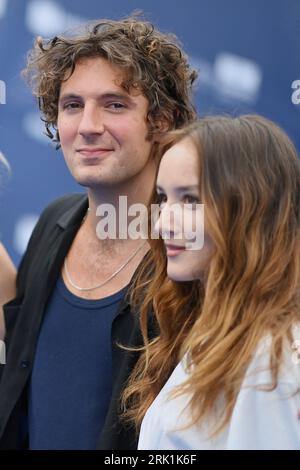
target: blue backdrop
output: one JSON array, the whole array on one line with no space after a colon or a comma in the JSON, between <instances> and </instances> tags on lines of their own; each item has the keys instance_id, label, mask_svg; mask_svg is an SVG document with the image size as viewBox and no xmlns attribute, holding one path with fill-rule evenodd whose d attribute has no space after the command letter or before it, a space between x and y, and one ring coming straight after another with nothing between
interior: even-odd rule
<instances>
[{"instance_id":1,"label":"blue backdrop","mask_svg":"<svg viewBox=\"0 0 300 470\"><path fill-rule=\"evenodd\" d=\"M36 35L51 37L87 20L106 17L117 19L139 9L162 30L174 32L180 39L192 62L201 71L195 98L199 114L257 112L269 117L286 129L300 151L300 105L292 102L292 82L300 79L300 0L187 0L180 2L173 0L111 0L107 2L99 0L0 0L0 149L6 156L12 166L12 174L10 178L1 177L0 211L0 225L1 239L8 249L15 262L19 261L37 217L49 201L64 193L83 190L72 181L65 166L62 154L51 147L50 140L43 136L43 129L34 99L20 77L20 72L25 63L26 52L31 46Z\"/></svg>"}]
</instances>

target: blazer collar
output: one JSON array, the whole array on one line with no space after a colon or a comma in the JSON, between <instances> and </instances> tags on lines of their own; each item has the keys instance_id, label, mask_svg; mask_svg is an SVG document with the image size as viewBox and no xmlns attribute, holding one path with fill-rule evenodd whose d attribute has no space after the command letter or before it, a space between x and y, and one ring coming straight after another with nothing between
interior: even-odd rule
<instances>
[{"instance_id":1,"label":"blazer collar","mask_svg":"<svg viewBox=\"0 0 300 470\"><path fill-rule=\"evenodd\" d=\"M75 202L73 206L67 211L58 219L57 224L59 226L63 229L65 230L73 226L74 225L78 225L84 216L88 208L88 198L86 195L82 195L82 198Z\"/></svg>"}]
</instances>

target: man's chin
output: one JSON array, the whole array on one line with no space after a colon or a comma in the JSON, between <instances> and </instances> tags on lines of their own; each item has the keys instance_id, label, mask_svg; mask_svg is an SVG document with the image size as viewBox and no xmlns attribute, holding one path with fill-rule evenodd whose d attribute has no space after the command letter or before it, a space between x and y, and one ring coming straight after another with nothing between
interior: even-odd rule
<instances>
[{"instance_id":1,"label":"man's chin","mask_svg":"<svg viewBox=\"0 0 300 470\"><path fill-rule=\"evenodd\" d=\"M75 178L76 182L81 186L88 189L99 189L99 187L112 187L121 183L113 178L97 177L99 178L91 177L85 177L77 178L79 177Z\"/></svg>"}]
</instances>

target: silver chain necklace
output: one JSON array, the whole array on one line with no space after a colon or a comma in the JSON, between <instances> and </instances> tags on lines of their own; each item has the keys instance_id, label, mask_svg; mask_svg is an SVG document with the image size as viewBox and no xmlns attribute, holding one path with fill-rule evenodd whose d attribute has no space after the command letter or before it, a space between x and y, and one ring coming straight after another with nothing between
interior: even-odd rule
<instances>
[{"instance_id":1,"label":"silver chain necklace","mask_svg":"<svg viewBox=\"0 0 300 470\"><path fill-rule=\"evenodd\" d=\"M70 276L67 265L67 258L65 258L64 263L64 268L67 279L71 286L76 289L80 291L89 291L97 289L103 286L109 282L112 279L121 271L125 268L128 264L142 248L146 243L146 241L139 245L130 256L111 276L101 283L96 285L97 286L89 287L81 287L74 283Z\"/></svg>"}]
</instances>

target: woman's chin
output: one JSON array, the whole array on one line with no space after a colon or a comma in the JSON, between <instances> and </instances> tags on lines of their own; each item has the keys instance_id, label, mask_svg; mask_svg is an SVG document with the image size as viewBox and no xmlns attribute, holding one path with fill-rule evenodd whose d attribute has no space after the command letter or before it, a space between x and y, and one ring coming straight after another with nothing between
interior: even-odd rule
<instances>
[{"instance_id":1,"label":"woman's chin","mask_svg":"<svg viewBox=\"0 0 300 470\"><path fill-rule=\"evenodd\" d=\"M191 273L185 272L176 272L172 269L168 270L167 271L167 275L172 281L181 282L185 282L194 280L195 278Z\"/></svg>"}]
</instances>

